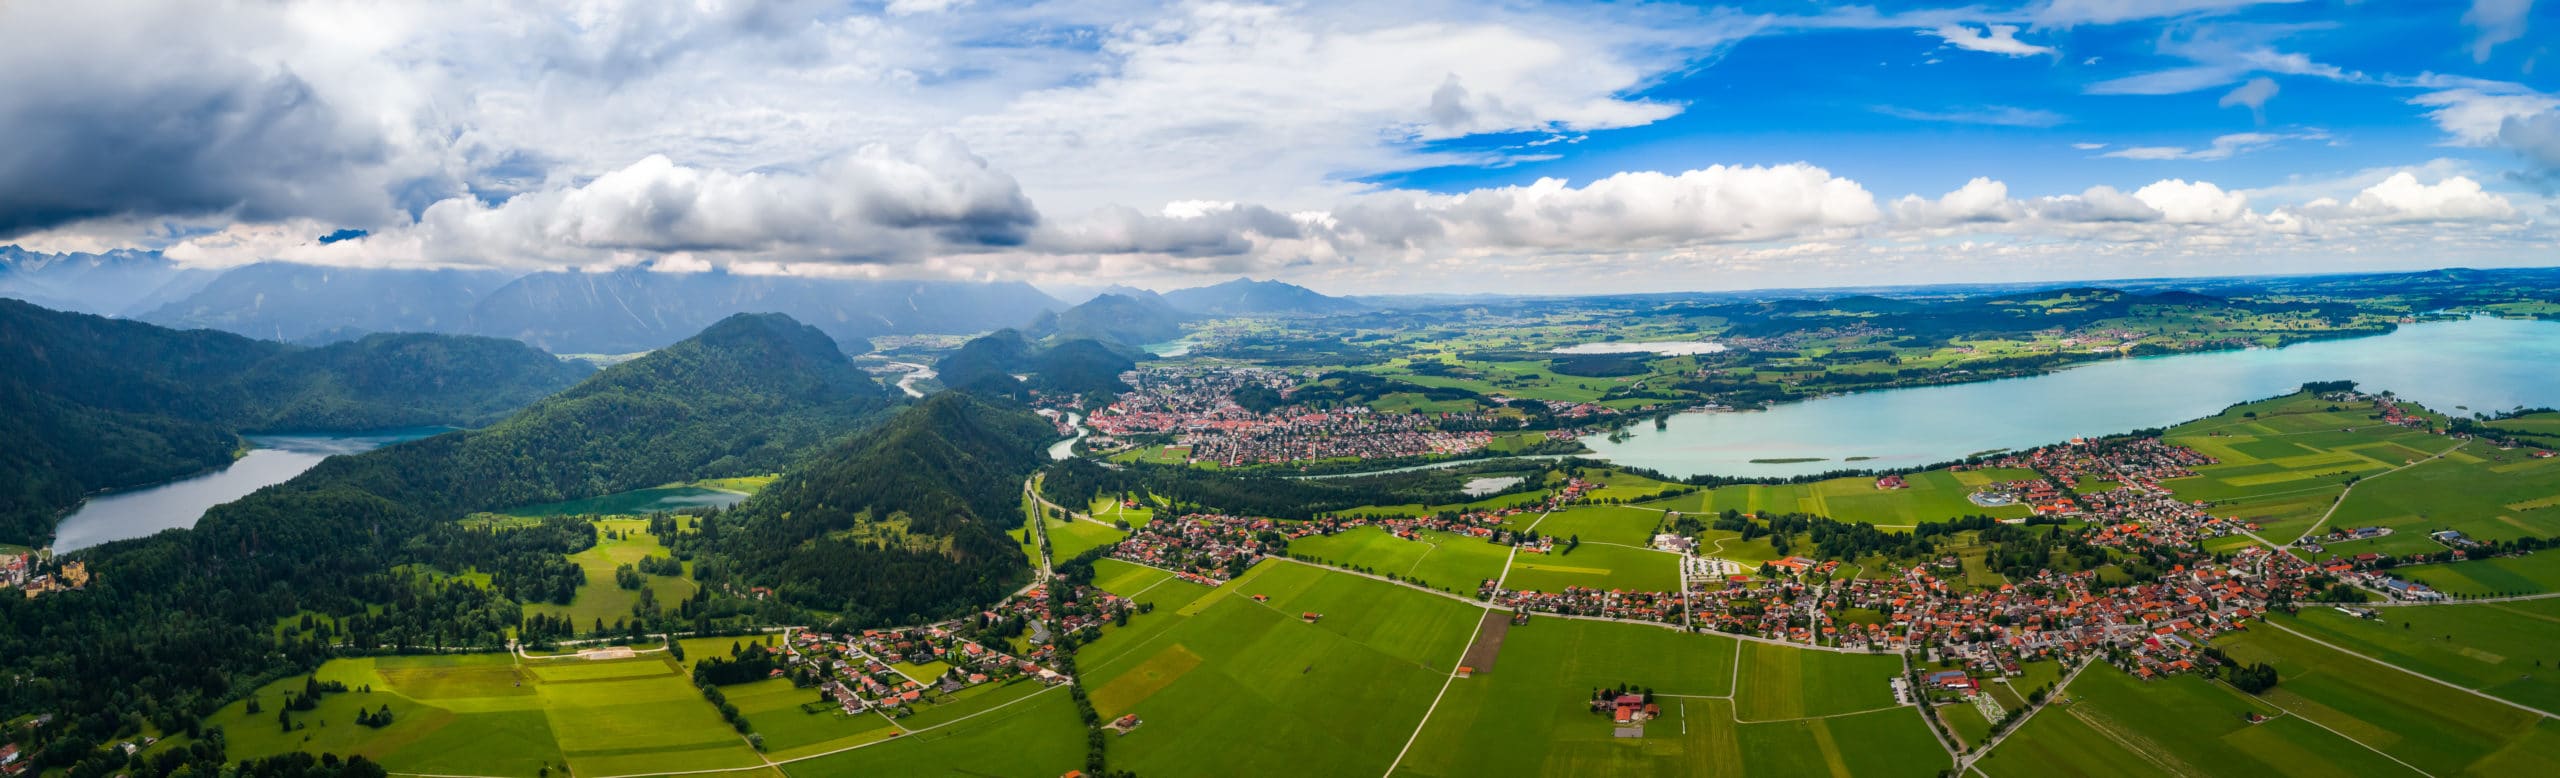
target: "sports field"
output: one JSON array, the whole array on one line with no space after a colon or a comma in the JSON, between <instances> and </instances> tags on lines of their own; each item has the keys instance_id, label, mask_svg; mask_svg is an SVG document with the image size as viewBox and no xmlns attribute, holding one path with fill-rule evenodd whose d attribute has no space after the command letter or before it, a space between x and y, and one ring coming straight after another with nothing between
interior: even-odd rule
<instances>
[{"instance_id":1,"label":"sports field","mask_svg":"<svg viewBox=\"0 0 2560 778\"><path fill-rule=\"evenodd\" d=\"M2342 653L2278 629L2260 628L2215 641L2236 661L2270 663L2278 669L2281 683L2260 698L2432 774L2560 775L2560 723L2475 695L2451 690L2431 680Z\"/></svg>"},{"instance_id":2,"label":"sports field","mask_svg":"<svg viewBox=\"0 0 2560 778\"><path fill-rule=\"evenodd\" d=\"M2560 711L2560 600L2529 601L2380 609L2381 620L2358 619L2329 608L2304 608L2297 617L2281 617L2277 623L2297 629L2315 638L2425 675L2547 710Z\"/></svg>"},{"instance_id":3,"label":"sports field","mask_svg":"<svg viewBox=\"0 0 2560 778\"><path fill-rule=\"evenodd\" d=\"M1514 590L1556 592L1572 586L1633 591L1677 591L1679 558L1671 553L1586 540L1570 553L1564 553L1565 544L1558 542L1553 553L1543 554L1520 553L1513 560L1503 586Z\"/></svg>"},{"instance_id":4,"label":"sports field","mask_svg":"<svg viewBox=\"0 0 2560 778\"><path fill-rule=\"evenodd\" d=\"M567 557L584 571L587 583L580 587L568 606L539 603L524 606L528 613L569 617L579 630L589 630L598 619L608 624L633 617L640 591L619 588L614 579L615 568L652 556L667 556L667 550L656 537L648 533L646 519L607 519L595 521L599 539L594 547ZM688 577L649 575L646 583L661 611L671 609L693 595L699 586ZM610 537L607 533L621 533L620 539Z\"/></svg>"},{"instance_id":5,"label":"sports field","mask_svg":"<svg viewBox=\"0 0 2560 778\"><path fill-rule=\"evenodd\" d=\"M2088 668L2049 705L1977 763L1980 769L1995 778L2063 775L2150 778L2162 776L2303 775L2414 776L2411 771L2355 743L2229 687L2194 675L2180 675L2144 682L2108 665ZM2253 724L2247 718L2253 713L2272 718Z\"/></svg>"},{"instance_id":6,"label":"sports field","mask_svg":"<svg viewBox=\"0 0 2560 778\"><path fill-rule=\"evenodd\" d=\"M2560 553L2543 552L2520 557L2503 557L2454 563L2400 566L2391 571L2394 575L2425 583L2438 590L2453 594L2490 596L2541 593L2560 591Z\"/></svg>"},{"instance_id":7,"label":"sports field","mask_svg":"<svg viewBox=\"0 0 2560 778\"><path fill-rule=\"evenodd\" d=\"M1183 608L1159 608L1080 650L1077 659L1093 703L1106 720L1131 712L1149 722L1126 736L1110 736L1111 766L1145 775L1328 775L1383 771L1447 678L1483 612L1469 604L1363 578L1272 559ZM1323 614L1315 624L1300 619L1307 612Z\"/></svg>"},{"instance_id":8,"label":"sports field","mask_svg":"<svg viewBox=\"0 0 2560 778\"><path fill-rule=\"evenodd\" d=\"M1327 536L1319 534L1290 541L1290 553L1341 566L1363 569L1382 575L1390 574L1422 582L1429 587L1472 596L1483 581L1500 578L1512 548L1471 536L1435 531L1421 531L1415 541L1397 537L1378 527L1361 527Z\"/></svg>"},{"instance_id":9,"label":"sports field","mask_svg":"<svg viewBox=\"0 0 2560 778\"><path fill-rule=\"evenodd\" d=\"M326 695L316 710L290 714L298 729L286 733L276 720L286 691L301 689L303 679L287 679L259 690L262 712L247 714L244 701L228 705L207 722L223 727L233 760L297 750L365 755L395 772L459 775L532 776L544 770L598 776L758 767L765 762L711 707L663 653L613 661L559 660L523 662L506 653L341 659L323 665L318 677L347 684L351 692ZM394 722L378 730L353 723L356 711L391 708Z\"/></svg>"}]
</instances>

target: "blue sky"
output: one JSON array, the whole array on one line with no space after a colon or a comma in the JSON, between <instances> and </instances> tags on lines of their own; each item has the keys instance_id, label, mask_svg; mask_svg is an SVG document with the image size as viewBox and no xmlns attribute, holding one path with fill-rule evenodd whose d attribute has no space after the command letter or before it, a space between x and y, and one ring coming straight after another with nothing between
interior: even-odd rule
<instances>
[{"instance_id":1,"label":"blue sky","mask_svg":"<svg viewBox=\"0 0 2560 778\"><path fill-rule=\"evenodd\" d=\"M2510 81L2548 92L2560 86L2560 61L2534 75L2529 63L2550 57L2549 44L2529 39L2498 46L2486 62L2473 62L2468 48L2477 33L2460 22L2465 8L2456 3L2276 3L2166 21L2022 30L2015 37L2057 53L2017 56L1963 50L1909 28L1817 30L1754 36L1634 94L1634 98L1685 105L1678 116L1643 126L1578 133L1579 143L1516 148L1541 133L1462 139L1444 148L1558 154L1560 158L1501 167L1449 166L1374 176L1373 182L1446 191L1510 184L1546 175L1585 180L1623 170L1814 161L1881 191L1944 191L1980 174L1998 176L2022 193L2059 194L2102 182L2132 187L2165 177L2208 176L2228 187L2266 187L2297 176L2409 164L2440 156L2497 169L2514 156L2504 150L2443 145L2444 132L2408 101L2421 90L2242 69L2190 91L2162 94L2092 94L2102 82L2191 66L2193 60L2163 52L2162 38L2225 37L2293 53L2377 79L2447 73ZM2308 134L2316 130L2332 137L2317 141L2290 141L2209 163L2108 159L2074 144L2201 147L2220 135L2255 132ZM2279 90L2260 111L2219 105L2220 98L2248 79L2269 76ZM1774 13L1820 14L1814 3L1777 2L1745 7ZM1892 4L1890 9L1920 11L1924 4Z\"/></svg>"},{"instance_id":2,"label":"blue sky","mask_svg":"<svg viewBox=\"0 0 2560 778\"><path fill-rule=\"evenodd\" d=\"M2560 171L2560 10L2534 0L2026 0L1956 4L1507 2L818 0L202 4L0 4L0 69L21 76L0 105L19 142L0 150L0 240L51 252L149 248L185 262L610 269L1025 280L1058 286L1185 286L1245 275L1283 278L1330 291L1610 291L1962 280L2001 281L2550 263Z\"/></svg>"}]
</instances>

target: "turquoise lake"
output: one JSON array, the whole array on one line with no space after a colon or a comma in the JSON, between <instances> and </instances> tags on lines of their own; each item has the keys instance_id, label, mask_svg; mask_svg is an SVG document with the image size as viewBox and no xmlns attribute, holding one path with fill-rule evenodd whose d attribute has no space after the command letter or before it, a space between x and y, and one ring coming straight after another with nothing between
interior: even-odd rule
<instances>
[{"instance_id":1,"label":"turquoise lake","mask_svg":"<svg viewBox=\"0 0 2560 778\"><path fill-rule=\"evenodd\" d=\"M1582 440L1603 459L1681 476L1707 474L1748 477L1788 477L1836 470L1909 468L1957 459L1979 452L2045 445L2079 437L2161 427L2216 413L2236 403L2287 393L2307 382L2348 378L2367 391L2387 391L2455 415L2560 405L2560 323L2475 318L2404 325L2391 334L2286 347L2108 360L2037 376L1964 384L1858 393L1783 405L1760 411L1689 413L1672 417L1662 431L1640 422L1618 443L1597 435ZM1818 458L1792 464L1752 460Z\"/></svg>"},{"instance_id":2,"label":"turquoise lake","mask_svg":"<svg viewBox=\"0 0 2560 778\"><path fill-rule=\"evenodd\" d=\"M244 497L258 489L289 480L333 455L363 452L396 442L416 439L448 431L444 428L419 428L343 434L286 434L245 436L253 449L221 470L153 486L98 496L87 500L59 525L53 547L60 554L119 540L147 536L167 529L192 527L208 509Z\"/></svg>"}]
</instances>

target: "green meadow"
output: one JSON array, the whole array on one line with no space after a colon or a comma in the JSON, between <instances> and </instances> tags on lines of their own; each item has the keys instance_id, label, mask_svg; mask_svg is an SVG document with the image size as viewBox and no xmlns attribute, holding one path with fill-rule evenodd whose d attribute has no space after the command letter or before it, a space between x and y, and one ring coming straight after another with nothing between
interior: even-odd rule
<instances>
[{"instance_id":1,"label":"green meadow","mask_svg":"<svg viewBox=\"0 0 2560 778\"><path fill-rule=\"evenodd\" d=\"M1127 735L1110 735L1111 766L1150 775L1214 774L1241 775L1352 774L1384 770L1446 680L1483 611L1474 605L1315 567L1272 560L1181 608L1158 608L1079 650L1078 663L1092 701L1105 720L1135 713L1148 723ZM1308 611L1323 615L1313 624L1300 618Z\"/></svg>"},{"instance_id":2,"label":"green meadow","mask_svg":"<svg viewBox=\"0 0 2560 778\"><path fill-rule=\"evenodd\" d=\"M1421 582L1429 587L1472 596L1483 581L1501 578L1512 548L1472 536L1436 531L1421 531L1417 540L1406 540L1377 527L1360 527L1330 535L1314 535L1290 541L1290 553L1341 566L1359 568Z\"/></svg>"},{"instance_id":3,"label":"green meadow","mask_svg":"<svg viewBox=\"0 0 2560 778\"><path fill-rule=\"evenodd\" d=\"M2268 775L2303 776L2344 775L2414 775L2409 769L2305 719L2222 684L2194 675L2170 676L2146 682L2108 665L2087 668L2049 704L1976 764L1979 769L1995 778L2062 775L2122 777ZM2250 714L2269 718L2251 724Z\"/></svg>"},{"instance_id":4,"label":"green meadow","mask_svg":"<svg viewBox=\"0 0 2560 778\"><path fill-rule=\"evenodd\" d=\"M2482 697L2450 690L2433 680L2318 645L2302 637L2278 629L2260 628L2215 641L2235 661L2273 664L2281 682L2258 699L2432 774L2560 775L2560 722Z\"/></svg>"},{"instance_id":5,"label":"green meadow","mask_svg":"<svg viewBox=\"0 0 2560 778\"><path fill-rule=\"evenodd\" d=\"M912 732L901 730L886 739L853 749L781 762L782 772L795 778L828 778L858 775L964 775L1057 776L1083 767L1086 751L1085 732L1069 694L1060 687L930 729Z\"/></svg>"},{"instance_id":6,"label":"green meadow","mask_svg":"<svg viewBox=\"0 0 2560 778\"><path fill-rule=\"evenodd\" d=\"M2332 506L2350 481L2377 476L2453 447L2458 441L2421 431L2386 425L2373 417L2377 412L2371 403L2331 404L2304 393L2232 407L2215 416L2179 425L2164 435L2165 442L2188 447L2216 458L2219 463L2195 468L2196 476L2169 480L2162 484L2184 499L2209 501L2212 513L2261 524L2260 535L2281 542L2310 529ZM2405 472L2356 486L2351 506L2367 497L2367 492L2409 475ZM2330 526L2349 523L2346 507Z\"/></svg>"},{"instance_id":7,"label":"green meadow","mask_svg":"<svg viewBox=\"0 0 2560 778\"><path fill-rule=\"evenodd\" d=\"M1915 710L1892 705L1885 681L1899 669L1899 661L1885 657L1881 674L1868 674L1864 658L1767 646L1802 658L1749 657L1733 638L1639 625L1534 616L1528 624L1511 628L1491 669L1455 681L1395 773L1414 776L1533 775L1610 776L1697 775L1934 775L1949 764ZM1636 737L1617 738L1613 720L1586 707L1595 688L1651 688L1663 712ZM1857 681L1815 692L1752 680L1752 674L1773 669ZM1789 720L1748 723L1736 710L1852 710ZM1846 691L1855 699L1810 701L1809 696ZM1884 708L1867 705L1880 697Z\"/></svg>"},{"instance_id":8,"label":"green meadow","mask_svg":"<svg viewBox=\"0 0 2560 778\"><path fill-rule=\"evenodd\" d=\"M1804 650L1753 642L1742 643L1736 713L1741 720L1751 722L1837 715L1894 707L1889 680L1902 673L1902 660L1896 655L1850 654Z\"/></svg>"},{"instance_id":9,"label":"green meadow","mask_svg":"<svg viewBox=\"0 0 2560 778\"><path fill-rule=\"evenodd\" d=\"M1845 522L1863 522L1885 527L1907 527L1975 515L2011 518L2027 516L2031 510L2022 505L1987 508L1973 504L1968 497L1988 484L2038 477L2033 471L2024 469L1990 469L1958 472L1935 470L1905 476L1906 489L1877 489L1874 479L1862 477L1843 478L1800 484L1736 484L1646 504L1690 514L1719 514L1727 509L1750 513L1800 513L1823 516Z\"/></svg>"},{"instance_id":10,"label":"green meadow","mask_svg":"<svg viewBox=\"0 0 2560 778\"><path fill-rule=\"evenodd\" d=\"M608 624L632 617L640 596L639 591L619 588L613 575L616 568L652 556L668 555L660 540L647 532L646 519L605 519L594 522L600 537L595 547L567 556L583 570L586 580L568 605L537 603L525 605L527 613L569 617L579 630L589 629L598 619ZM687 577L649 575L646 585L661 610L671 609L695 593L699 585ZM606 536L607 531L622 533L619 539Z\"/></svg>"},{"instance_id":11,"label":"green meadow","mask_svg":"<svg viewBox=\"0 0 2560 778\"><path fill-rule=\"evenodd\" d=\"M1604 505L1573 506L1549 514L1535 526L1539 533L1558 538L1579 537L1586 542L1595 541L1637 546L1649 545L1656 529L1665 521L1665 512L1657 509Z\"/></svg>"},{"instance_id":12,"label":"green meadow","mask_svg":"<svg viewBox=\"0 0 2560 778\"><path fill-rule=\"evenodd\" d=\"M2392 570L2393 575L2425 583L2434 588L2452 594L2489 596L2540 593L2560 591L2560 553L2543 552L2519 557L2505 557L2450 563L2400 566Z\"/></svg>"},{"instance_id":13,"label":"green meadow","mask_svg":"<svg viewBox=\"0 0 2560 778\"><path fill-rule=\"evenodd\" d=\"M287 733L277 721L287 691L302 689L303 678L281 680L254 693L263 711L248 714L245 701L229 704L206 722L224 728L231 758L240 759L293 751L365 755L395 772L460 775L529 776L544 772L599 776L760 767L765 762L700 695L674 662L661 653L608 662L571 659L524 661L502 654L355 658L329 661L316 674L322 680L346 683L350 692L325 695L316 710L289 713L297 728ZM355 713L387 707L393 712L393 724L377 729L355 724Z\"/></svg>"},{"instance_id":14,"label":"green meadow","mask_svg":"<svg viewBox=\"0 0 2560 778\"><path fill-rule=\"evenodd\" d=\"M2277 621L2321 640L2437 679L2548 710L2560 710L2560 600L2529 601L2379 609L2382 619L2359 619L2328 608L2304 608L2299 615Z\"/></svg>"},{"instance_id":15,"label":"green meadow","mask_svg":"<svg viewBox=\"0 0 2560 778\"><path fill-rule=\"evenodd\" d=\"M1044 526L1051 545L1052 560L1056 562L1064 562L1088 550L1117 542L1125 537L1128 533L1113 526L1085 520L1070 519L1063 521L1050 521Z\"/></svg>"},{"instance_id":16,"label":"green meadow","mask_svg":"<svg viewBox=\"0 0 2560 778\"><path fill-rule=\"evenodd\" d=\"M1545 554L1521 553L1514 557L1502 585L1513 590L1556 592L1572 586L1600 589L1665 592L1678 590L1679 573L1677 556L1667 552L1591 541L1587 540L1568 554L1563 543L1557 543L1553 552Z\"/></svg>"}]
</instances>

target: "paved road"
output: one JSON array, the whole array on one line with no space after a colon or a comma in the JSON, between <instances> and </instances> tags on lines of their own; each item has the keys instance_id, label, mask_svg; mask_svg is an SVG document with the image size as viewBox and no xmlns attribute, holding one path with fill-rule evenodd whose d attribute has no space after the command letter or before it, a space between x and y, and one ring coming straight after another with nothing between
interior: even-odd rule
<instances>
[{"instance_id":1,"label":"paved road","mask_svg":"<svg viewBox=\"0 0 2560 778\"><path fill-rule=\"evenodd\" d=\"M2436 460L2464 447L2471 441L2465 440L2441 452L2423 459L2414 461L2373 476L2361 478L2347 485L2320 519L2292 542L2278 547L2278 551L2284 550L2309 538L2328 522L2356 487L2372 480Z\"/></svg>"},{"instance_id":2,"label":"paved road","mask_svg":"<svg viewBox=\"0 0 2560 778\"><path fill-rule=\"evenodd\" d=\"M2048 694L2043 702L2033 705L2010 726L2000 732L1973 752L1958 759L1957 772L1961 773L1973 768L1974 764L1987 755L2009 736L2024 728L2035 715L2053 702L2082 671L2100 662L2090 660L2080 663L2055 684L2053 691Z\"/></svg>"}]
</instances>

